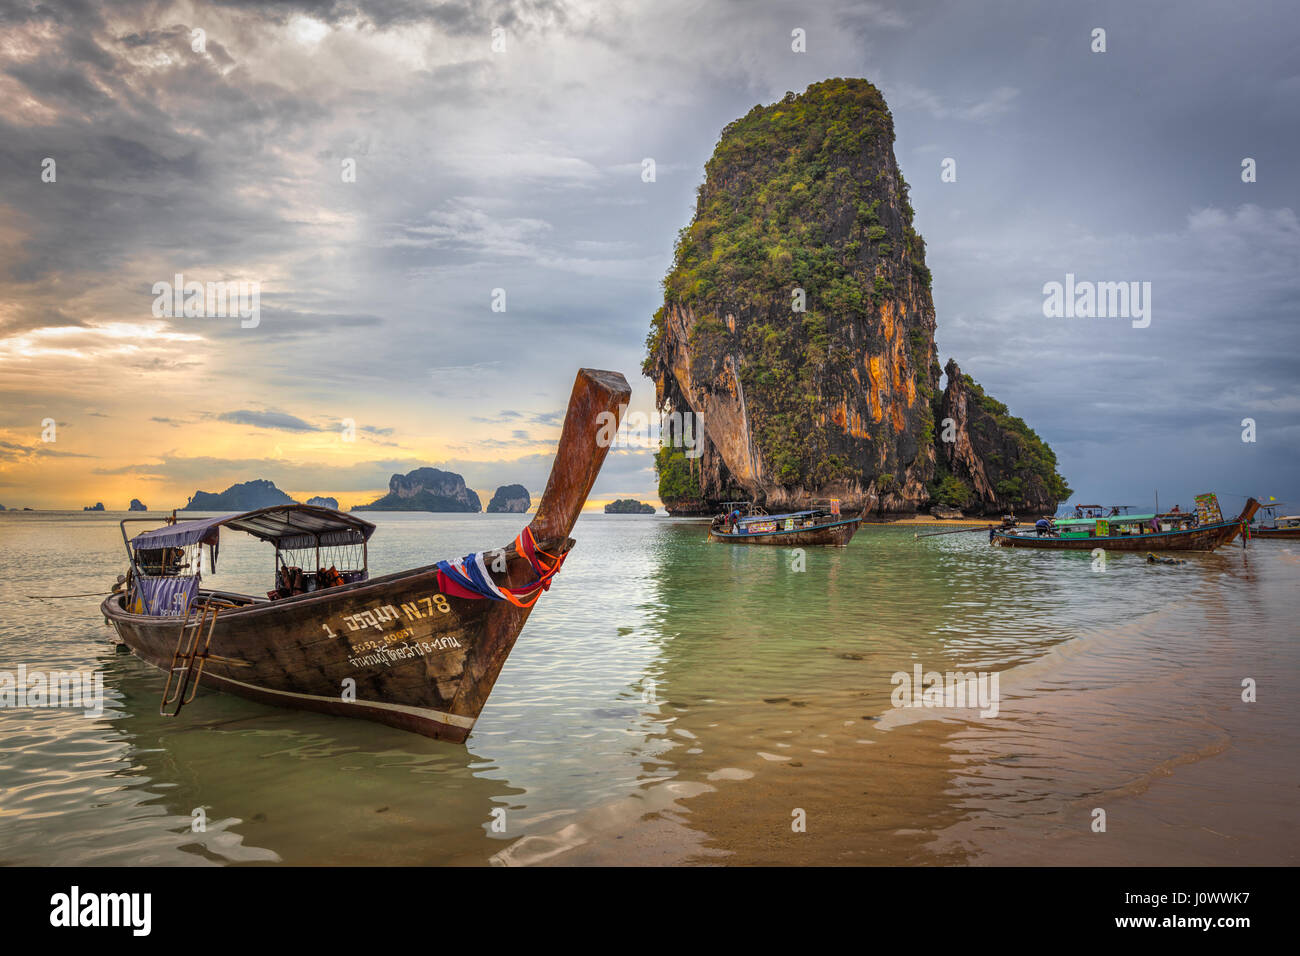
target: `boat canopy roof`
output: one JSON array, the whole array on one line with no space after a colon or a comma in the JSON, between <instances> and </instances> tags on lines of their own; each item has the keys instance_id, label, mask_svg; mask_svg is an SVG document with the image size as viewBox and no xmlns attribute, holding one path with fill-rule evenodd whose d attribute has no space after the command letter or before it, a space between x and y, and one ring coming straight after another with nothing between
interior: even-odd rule
<instances>
[{"instance_id":1,"label":"boat canopy roof","mask_svg":"<svg viewBox=\"0 0 1300 956\"><path fill-rule=\"evenodd\" d=\"M216 544L222 526L245 532L261 540L273 542L278 549L285 549L360 544L369 540L376 526L360 518L328 508L309 505L286 504L250 511L180 522L141 533L130 541L135 550L183 547L197 543Z\"/></svg>"},{"instance_id":2,"label":"boat canopy roof","mask_svg":"<svg viewBox=\"0 0 1300 956\"><path fill-rule=\"evenodd\" d=\"M1099 518L1065 518L1053 520L1056 526L1066 526L1093 525L1099 520L1115 524L1150 521L1158 517L1154 514L1128 514L1105 516ZM1187 513L1186 518L1194 517L1194 513Z\"/></svg>"},{"instance_id":3,"label":"boat canopy roof","mask_svg":"<svg viewBox=\"0 0 1300 956\"><path fill-rule=\"evenodd\" d=\"M815 509L795 512L765 515L756 515L741 518L741 523L747 523L815 515L821 513Z\"/></svg>"}]
</instances>

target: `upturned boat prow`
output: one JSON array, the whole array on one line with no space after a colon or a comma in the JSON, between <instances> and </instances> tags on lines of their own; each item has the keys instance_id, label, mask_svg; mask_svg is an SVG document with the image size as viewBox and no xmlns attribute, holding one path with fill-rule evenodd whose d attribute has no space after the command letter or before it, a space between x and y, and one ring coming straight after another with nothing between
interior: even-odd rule
<instances>
[{"instance_id":1,"label":"upturned boat prow","mask_svg":"<svg viewBox=\"0 0 1300 956\"><path fill-rule=\"evenodd\" d=\"M597 478L612 442L601 438L616 431L632 392L622 373L582 368L577 374L548 483L529 527L536 542L559 542L557 554L566 555L574 542L568 537ZM473 712L477 718L528 616L532 607L502 606L495 617L490 619L480 642L481 649L466 668L453 712ZM516 574L526 577L531 568L526 562L510 563L510 585L517 584Z\"/></svg>"},{"instance_id":2,"label":"upturned boat prow","mask_svg":"<svg viewBox=\"0 0 1300 956\"><path fill-rule=\"evenodd\" d=\"M569 536L599 473L632 392L623 374L581 368L575 382L549 479L531 524L509 546L371 579L368 575L366 544L376 526L358 517L304 505L282 505L239 514L172 523L126 540L130 569L125 588L105 600L100 608L123 642L138 657L168 672L160 712L172 717L205 686L281 706L367 719L436 738L462 743L472 729L536 601L548 589L574 543ZM276 587L265 598L200 587L201 548L216 545L221 527L245 532L276 545ZM302 567L313 554L320 571L304 574ZM340 565L324 568L321 549Z\"/></svg>"}]
</instances>

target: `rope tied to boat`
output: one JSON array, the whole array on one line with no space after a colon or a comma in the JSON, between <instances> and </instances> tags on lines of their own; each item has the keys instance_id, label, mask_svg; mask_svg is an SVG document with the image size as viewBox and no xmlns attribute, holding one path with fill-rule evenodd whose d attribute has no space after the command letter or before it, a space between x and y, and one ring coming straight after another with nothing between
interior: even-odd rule
<instances>
[{"instance_id":1,"label":"rope tied to boat","mask_svg":"<svg viewBox=\"0 0 1300 956\"><path fill-rule=\"evenodd\" d=\"M526 527L515 540L515 551L527 560L537 576L536 580L517 588L498 585L491 578L482 551L467 555L458 563L442 560L436 564L439 588L446 595L469 599L487 599L508 602L519 608L530 608L543 592L549 589L552 580L562 567L565 555L554 555L540 549L537 545L530 527Z\"/></svg>"}]
</instances>

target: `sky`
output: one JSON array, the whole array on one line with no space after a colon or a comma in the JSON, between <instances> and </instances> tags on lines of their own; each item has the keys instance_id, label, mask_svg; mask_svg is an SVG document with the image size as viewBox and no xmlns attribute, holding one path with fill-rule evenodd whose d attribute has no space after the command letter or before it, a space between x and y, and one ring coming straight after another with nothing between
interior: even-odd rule
<instances>
[{"instance_id":1,"label":"sky","mask_svg":"<svg viewBox=\"0 0 1300 956\"><path fill-rule=\"evenodd\" d=\"M638 371L677 231L689 222L705 164L723 127L752 108L831 76L865 76L882 90L895 118L896 152L929 253L941 364L950 357L1052 445L1077 501L1166 506L1212 489L1230 511L1246 493L1300 503L1300 322L1300 168L1300 20L1286 3L728 2L229 0L218 2L0 0L0 503L8 507L123 509L133 496L158 510L250 478L268 478L297 498L330 493L348 507L384 493L390 475L428 464L460 473L482 495L511 482L541 493L576 367L623 370L633 387L632 411L653 415L653 384ZM1151 322L1044 315L1045 283L1075 281L1150 283ZM189 281L259 283L258 319L157 315L155 286L179 274ZM611 452L591 500L657 499L647 434Z\"/></svg>"}]
</instances>

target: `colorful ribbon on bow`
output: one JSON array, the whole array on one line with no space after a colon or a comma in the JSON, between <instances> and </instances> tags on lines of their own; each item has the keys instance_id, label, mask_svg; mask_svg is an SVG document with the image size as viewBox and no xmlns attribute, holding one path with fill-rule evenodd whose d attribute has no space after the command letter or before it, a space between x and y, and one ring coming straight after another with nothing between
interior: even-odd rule
<instances>
[{"instance_id":1,"label":"colorful ribbon on bow","mask_svg":"<svg viewBox=\"0 0 1300 956\"><path fill-rule=\"evenodd\" d=\"M565 555L553 555L538 548L530 527L526 527L515 540L515 551L528 560L538 579L518 588L497 585L491 578L482 552L465 556L459 563L441 561L436 564L439 588L445 595L468 599L486 599L509 602L519 608L529 608L536 602L542 592L549 589L553 577L560 571Z\"/></svg>"}]
</instances>

